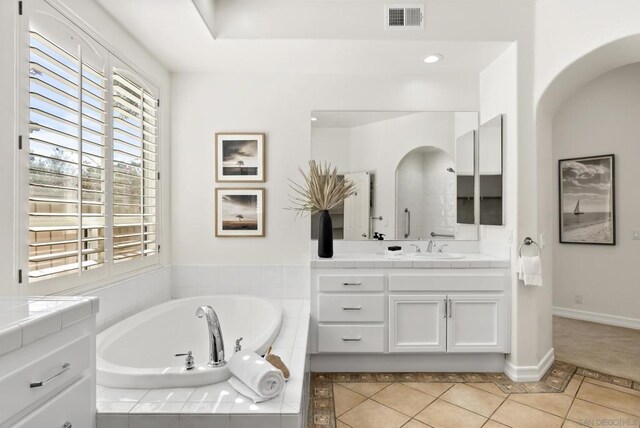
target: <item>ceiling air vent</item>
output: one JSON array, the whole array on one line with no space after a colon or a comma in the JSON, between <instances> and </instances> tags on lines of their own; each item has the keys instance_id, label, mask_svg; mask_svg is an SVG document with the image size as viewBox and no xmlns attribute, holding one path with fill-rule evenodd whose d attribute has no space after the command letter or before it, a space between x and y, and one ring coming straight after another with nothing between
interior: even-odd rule
<instances>
[{"instance_id":1,"label":"ceiling air vent","mask_svg":"<svg viewBox=\"0 0 640 428\"><path fill-rule=\"evenodd\" d=\"M407 28L421 29L423 28L424 10L424 5L413 4L411 5L401 5L385 6L385 29L392 29Z\"/></svg>"}]
</instances>

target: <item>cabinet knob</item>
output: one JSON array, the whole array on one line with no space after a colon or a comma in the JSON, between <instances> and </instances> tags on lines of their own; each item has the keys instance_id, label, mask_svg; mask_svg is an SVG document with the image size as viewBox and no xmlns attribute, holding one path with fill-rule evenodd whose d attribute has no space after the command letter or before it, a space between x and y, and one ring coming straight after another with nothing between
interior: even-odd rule
<instances>
[{"instance_id":1,"label":"cabinet knob","mask_svg":"<svg viewBox=\"0 0 640 428\"><path fill-rule=\"evenodd\" d=\"M63 426L63 428L72 428L72 423L68 422L65 422Z\"/></svg>"}]
</instances>

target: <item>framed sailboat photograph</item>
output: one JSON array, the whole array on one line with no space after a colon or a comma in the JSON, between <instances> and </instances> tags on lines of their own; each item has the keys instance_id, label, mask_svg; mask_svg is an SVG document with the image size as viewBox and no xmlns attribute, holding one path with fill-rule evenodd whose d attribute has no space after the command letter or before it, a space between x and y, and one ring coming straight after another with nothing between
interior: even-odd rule
<instances>
[{"instance_id":1,"label":"framed sailboat photograph","mask_svg":"<svg viewBox=\"0 0 640 428\"><path fill-rule=\"evenodd\" d=\"M559 221L560 243L608 245L615 245L616 241L615 208L615 155L606 155L559 160Z\"/></svg>"}]
</instances>

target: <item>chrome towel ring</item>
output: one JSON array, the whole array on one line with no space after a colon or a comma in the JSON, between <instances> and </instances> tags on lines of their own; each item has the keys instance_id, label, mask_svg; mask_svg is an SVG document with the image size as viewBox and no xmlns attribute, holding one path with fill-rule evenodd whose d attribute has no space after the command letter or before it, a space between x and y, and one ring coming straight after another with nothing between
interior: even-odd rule
<instances>
[{"instance_id":1,"label":"chrome towel ring","mask_svg":"<svg viewBox=\"0 0 640 428\"><path fill-rule=\"evenodd\" d=\"M538 250L538 255L540 255L541 251L541 249L539 245L533 239L529 237L525 237L524 241L522 243L519 248L518 253L521 258L522 254L522 250L523 246L527 245L528 246L532 245L532 244L536 246Z\"/></svg>"}]
</instances>

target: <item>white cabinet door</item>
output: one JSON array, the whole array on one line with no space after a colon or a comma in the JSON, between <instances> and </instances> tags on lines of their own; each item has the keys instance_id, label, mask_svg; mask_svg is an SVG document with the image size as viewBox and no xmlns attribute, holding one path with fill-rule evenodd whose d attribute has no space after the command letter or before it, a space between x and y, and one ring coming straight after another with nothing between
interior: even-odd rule
<instances>
[{"instance_id":1,"label":"white cabinet door","mask_svg":"<svg viewBox=\"0 0 640 428\"><path fill-rule=\"evenodd\" d=\"M507 331L505 309L505 295L494 293L470 294L464 293L453 293L448 295L447 348L447 352L468 352L472 353L483 352L503 352L505 348L505 337Z\"/></svg>"},{"instance_id":2,"label":"white cabinet door","mask_svg":"<svg viewBox=\"0 0 640 428\"><path fill-rule=\"evenodd\" d=\"M446 315L445 310L446 294L396 295L391 294L389 298L389 352L446 352Z\"/></svg>"}]
</instances>

